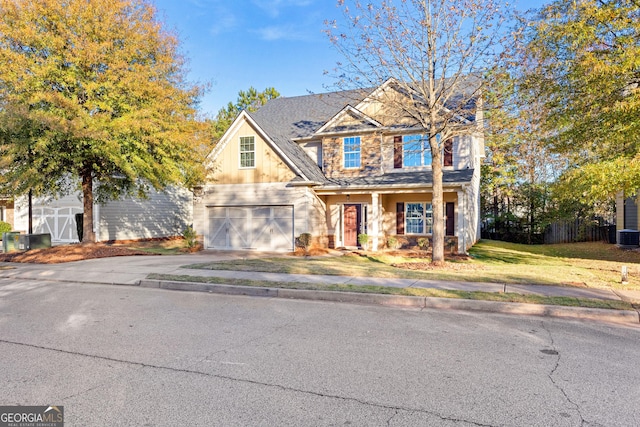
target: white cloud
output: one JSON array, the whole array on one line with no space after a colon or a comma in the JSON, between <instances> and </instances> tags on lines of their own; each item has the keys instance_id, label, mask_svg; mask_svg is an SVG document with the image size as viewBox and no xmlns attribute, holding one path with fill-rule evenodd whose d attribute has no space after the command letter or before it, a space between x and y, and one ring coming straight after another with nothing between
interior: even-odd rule
<instances>
[{"instance_id":1,"label":"white cloud","mask_svg":"<svg viewBox=\"0 0 640 427\"><path fill-rule=\"evenodd\" d=\"M213 35L217 35L228 31L234 29L237 25L238 21L235 14L229 10L225 8L221 7L216 7L212 14L213 19L209 31Z\"/></svg>"},{"instance_id":2,"label":"white cloud","mask_svg":"<svg viewBox=\"0 0 640 427\"><path fill-rule=\"evenodd\" d=\"M310 38L303 33L295 30L294 26L289 25L285 26L269 26L257 29L252 31L259 35L261 39L268 41L287 40L305 40Z\"/></svg>"}]
</instances>

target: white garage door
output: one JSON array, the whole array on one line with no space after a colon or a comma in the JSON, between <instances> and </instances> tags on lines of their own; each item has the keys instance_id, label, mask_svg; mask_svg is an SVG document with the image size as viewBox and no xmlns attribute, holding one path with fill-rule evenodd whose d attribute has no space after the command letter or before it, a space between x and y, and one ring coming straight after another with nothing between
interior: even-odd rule
<instances>
[{"instance_id":1,"label":"white garage door","mask_svg":"<svg viewBox=\"0 0 640 427\"><path fill-rule=\"evenodd\" d=\"M294 242L293 229L293 206L258 206L256 207L212 207L208 208L209 220L209 233L206 247L213 249L250 249L270 251L292 251Z\"/></svg>"},{"instance_id":2,"label":"white garage door","mask_svg":"<svg viewBox=\"0 0 640 427\"><path fill-rule=\"evenodd\" d=\"M72 207L53 208L43 207L34 207L33 212L33 221L34 233L38 234L45 233L50 233L52 242L66 243L73 242L78 242L75 218L75 214L83 212L82 208Z\"/></svg>"}]
</instances>

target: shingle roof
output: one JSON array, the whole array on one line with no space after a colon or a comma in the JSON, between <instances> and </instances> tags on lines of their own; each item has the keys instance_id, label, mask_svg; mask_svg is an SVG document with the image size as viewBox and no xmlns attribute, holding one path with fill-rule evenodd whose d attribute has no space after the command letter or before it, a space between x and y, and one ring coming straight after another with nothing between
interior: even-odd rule
<instances>
[{"instance_id":1,"label":"shingle roof","mask_svg":"<svg viewBox=\"0 0 640 427\"><path fill-rule=\"evenodd\" d=\"M372 176L363 176L351 178L328 179L324 186L327 187L339 186L344 187L373 187L417 185L423 185L428 186L433 184L433 177L431 171L422 171L410 173L387 173L382 175ZM447 185L468 183L472 180L474 169L466 169L464 170L447 170L443 171L443 184Z\"/></svg>"},{"instance_id":2,"label":"shingle roof","mask_svg":"<svg viewBox=\"0 0 640 427\"><path fill-rule=\"evenodd\" d=\"M323 183L329 182L319 167L309 155L293 140L313 136L324 124L349 105L355 106L369 95L375 89L357 89L352 90L292 97L275 98L269 101L255 112L249 114L258 125L265 132L284 154L296 164L307 180ZM424 175L424 179L431 179L430 173L420 174L413 174L390 174L374 177L362 177L363 182L378 182L382 185L387 184L403 184L402 180L419 179L416 177ZM369 128L368 124L360 124L352 128L362 130L363 126ZM468 106L471 112L475 106L473 100Z\"/></svg>"},{"instance_id":3,"label":"shingle roof","mask_svg":"<svg viewBox=\"0 0 640 427\"><path fill-rule=\"evenodd\" d=\"M355 105L369 93L360 90L352 90L338 92L272 99L255 112L249 114L290 159L294 161L308 179L320 182L325 182L326 178L316 163L291 139L308 137L344 108L348 105Z\"/></svg>"}]
</instances>

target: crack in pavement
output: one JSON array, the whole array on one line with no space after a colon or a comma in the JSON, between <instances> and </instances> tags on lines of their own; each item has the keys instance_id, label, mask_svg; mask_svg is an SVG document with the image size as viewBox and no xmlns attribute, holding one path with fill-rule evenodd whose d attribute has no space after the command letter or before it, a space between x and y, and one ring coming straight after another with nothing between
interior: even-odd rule
<instances>
[{"instance_id":1,"label":"crack in pavement","mask_svg":"<svg viewBox=\"0 0 640 427\"><path fill-rule=\"evenodd\" d=\"M587 424L587 423L582 414L579 405L571 400L571 399L562 387L554 380L553 376L559 367L560 363L561 355L559 351L557 350L553 336L551 332L547 327L545 322L541 320L541 325L543 329L547 332L550 340L550 345L552 349L557 355L554 367L547 376L553 385L564 397L566 401L572 405L580 418L582 427Z\"/></svg>"},{"instance_id":2,"label":"crack in pavement","mask_svg":"<svg viewBox=\"0 0 640 427\"><path fill-rule=\"evenodd\" d=\"M387 421L387 426L391 426L391 421L392 423L393 418L397 416L399 412L399 410L395 410L393 414L391 416Z\"/></svg>"},{"instance_id":3,"label":"crack in pavement","mask_svg":"<svg viewBox=\"0 0 640 427\"><path fill-rule=\"evenodd\" d=\"M119 363L127 365L172 372L202 376L241 383L278 389L283 391L303 394L316 397L326 398L340 400L346 402L354 402L362 405L385 410L395 411L389 422L401 411L424 414L437 417L443 421L461 422L480 427L494 427L491 425L442 415L424 409L387 405L379 403L371 402L356 398L324 393L308 390L299 389L292 387L253 380L238 378L226 375L208 373L191 369L177 368L132 361L91 354L48 347L32 344L0 339L0 343L21 346L75 356L86 357L94 359ZM67 398L75 397L83 393L99 388L101 386L97 386Z\"/></svg>"},{"instance_id":4,"label":"crack in pavement","mask_svg":"<svg viewBox=\"0 0 640 427\"><path fill-rule=\"evenodd\" d=\"M292 315L289 320L285 323L279 326L273 328L271 332L266 334L262 334L231 346L213 352L203 357L199 360L194 363L195 364L189 365L188 369L192 369L196 366L204 362L213 356L219 354L224 353L228 351L237 349L242 347L262 340L274 335L281 330L293 324L295 319Z\"/></svg>"}]
</instances>

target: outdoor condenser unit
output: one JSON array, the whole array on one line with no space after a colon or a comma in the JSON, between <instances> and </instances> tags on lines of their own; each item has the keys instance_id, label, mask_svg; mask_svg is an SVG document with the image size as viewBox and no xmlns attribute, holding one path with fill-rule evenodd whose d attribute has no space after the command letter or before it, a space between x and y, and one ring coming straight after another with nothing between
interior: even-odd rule
<instances>
[{"instance_id":1,"label":"outdoor condenser unit","mask_svg":"<svg viewBox=\"0 0 640 427\"><path fill-rule=\"evenodd\" d=\"M624 229L618 231L618 239L617 237L618 246L622 248L637 248L640 244L640 231L636 230Z\"/></svg>"},{"instance_id":2,"label":"outdoor condenser unit","mask_svg":"<svg viewBox=\"0 0 640 427\"><path fill-rule=\"evenodd\" d=\"M45 234L25 234L19 236L18 247L21 250L27 250L45 248L51 247L51 234L47 233Z\"/></svg>"}]
</instances>

